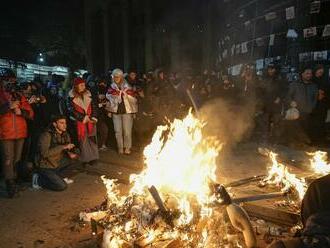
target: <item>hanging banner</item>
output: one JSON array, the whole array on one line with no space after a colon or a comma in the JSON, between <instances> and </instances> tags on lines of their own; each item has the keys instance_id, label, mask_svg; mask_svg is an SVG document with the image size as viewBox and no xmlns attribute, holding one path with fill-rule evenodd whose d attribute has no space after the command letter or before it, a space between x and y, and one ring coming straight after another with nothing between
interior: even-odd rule
<instances>
[{"instance_id":1,"label":"hanging banner","mask_svg":"<svg viewBox=\"0 0 330 248\"><path fill-rule=\"evenodd\" d=\"M309 38L317 35L317 31L316 27L311 27L309 28L303 29L304 38Z\"/></svg>"},{"instance_id":2,"label":"hanging banner","mask_svg":"<svg viewBox=\"0 0 330 248\"><path fill-rule=\"evenodd\" d=\"M236 47L236 54L240 54L241 52L241 44L237 44Z\"/></svg>"},{"instance_id":3,"label":"hanging banner","mask_svg":"<svg viewBox=\"0 0 330 248\"><path fill-rule=\"evenodd\" d=\"M300 53L299 56L299 62L306 62L311 61L311 54L312 56L311 52L307 52L305 53Z\"/></svg>"},{"instance_id":4,"label":"hanging banner","mask_svg":"<svg viewBox=\"0 0 330 248\"><path fill-rule=\"evenodd\" d=\"M276 34L271 34L269 38L269 46L273 46L274 45L275 35Z\"/></svg>"},{"instance_id":5,"label":"hanging banner","mask_svg":"<svg viewBox=\"0 0 330 248\"><path fill-rule=\"evenodd\" d=\"M317 51L313 53L313 57L314 61L327 60L328 52L329 51L326 50L322 51Z\"/></svg>"},{"instance_id":6,"label":"hanging banner","mask_svg":"<svg viewBox=\"0 0 330 248\"><path fill-rule=\"evenodd\" d=\"M276 19L277 15L276 16L276 12L269 12L271 13L267 13L265 16L265 20L268 21L275 19Z\"/></svg>"},{"instance_id":7,"label":"hanging banner","mask_svg":"<svg viewBox=\"0 0 330 248\"><path fill-rule=\"evenodd\" d=\"M251 21L247 20L249 21L244 22L244 24L246 27L250 25L251 23Z\"/></svg>"},{"instance_id":8,"label":"hanging banner","mask_svg":"<svg viewBox=\"0 0 330 248\"><path fill-rule=\"evenodd\" d=\"M310 14L316 14L320 12L321 4L321 2L319 1L313 1L312 3L311 1L310 10Z\"/></svg>"},{"instance_id":9,"label":"hanging banner","mask_svg":"<svg viewBox=\"0 0 330 248\"><path fill-rule=\"evenodd\" d=\"M232 45L231 50L231 55L232 57L235 53L235 45L236 44Z\"/></svg>"},{"instance_id":10,"label":"hanging banner","mask_svg":"<svg viewBox=\"0 0 330 248\"><path fill-rule=\"evenodd\" d=\"M262 38L257 38L256 41L257 46L259 46L259 47L264 45L264 39Z\"/></svg>"},{"instance_id":11,"label":"hanging banner","mask_svg":"<svg viewBox=\"0 0 330 248\"><path fill-rule=\"evenodd\" d=\"M293 29L288 29L287 36L286 34L287 38L291 38L294 39L298 37L298 36L297 32Z\"/></svg>"},{"instance_id":12,"label":"hanging banner","mask_svg":"<svg viewBox=\"0 0 330 248\"><path fill-rule=\"evenodd\" d=\"M286 8L286 19L289 20L294 19L295 17L295 7L293 6Z\"/></svg>"},{"instance_id":13,"label":"hanging banner","mask_svg":"<svg viewBox=\"0 0 330 248\"><path fill-rule=\"evenodd\" d=\"M222 54L223 59L224 58L227 58L228 54L228 50L226 49L225 49Z\"/></svg>"},{"instance_id":14,"label":"hanging banner","mask_svg":"<svg viewBox=\"0 0 330 248\"><path fill-rule=\"evenodd\" d=\"M264 68L264 59L260 59L256 60L256 70L260 70Z\"/></svg>"},{"instance_id":15,"label":"hanging banner","mask_svg":"<svg viewBox=\"0 0 330 248\"><path fill-rule=\"evenodd\" d=\"M328 25L325 25L322 36L325 37L330 36L330 24L326 24Z\"/></svg>"},{"instance_id":16,"label":"hanging banner","mask_svg":"<svg viewBox=\"0 0 330 248\"><path fill-rule=\"evenodd\" d=\"M264 62L265 66L267 66L272 63L273 63L274 59L275 58L269 57L271 58L266 58L264 59L265 63Z\"/></svg>"},{"instance_id":17,"label":"hanging banner","mask_svg":"<svg viewBox=\"0 0 330 248\"><path fill-rule=\"evenodd\" d=\"M241 51L243 54L248 52L247 46L247 42L243 42L241 45Z\"/></svg>"}]
</instances>

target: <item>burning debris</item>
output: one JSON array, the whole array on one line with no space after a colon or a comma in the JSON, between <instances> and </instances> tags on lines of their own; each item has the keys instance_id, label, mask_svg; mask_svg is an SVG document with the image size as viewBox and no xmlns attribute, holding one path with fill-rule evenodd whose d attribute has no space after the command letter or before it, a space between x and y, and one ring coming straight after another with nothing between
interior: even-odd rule
<instances>
[{"instance_id":1,"label":"burning debris","mask_svg":"<svg viewBox=\"0 0 330 248\"><path fill-rule=\"evenodd\" d=\"M234 203L223 187L215 183L216 159L221 149L221 143L213 137L203 137L202 130L204 124L189 113L187 117L182 120L175 120L170 125L158 127L150 144L144 149L145 167L141 174L130 176L131 188L126 196L121 196L116 181L102 177L107 189L107 207L105 217L99 220L98 224L104 228L103 247L107 248L132 247L147 247L162 241L171 241L179 247L243 247L243 242L248 247L256 246L256 239L249 218L243 209ZM219 194L219 188L223 188L224 195Z\"/></svg>"},{"instance_id":2,"label":"burning debris","mask_svg":"<svg viewBox=\"0 0 330 248\"><path fill-rule=\"evenodd\" d=\"M230 183L226 187L237 187L248 183L260 181L260 186L273 185L281 188L281 192L276 192L264 194L234 198L229 194L224 186L216 184L216 159L223 145L214 137L203 137L202 129L205 125L190 113L182 120L175 120L167 126L158 126L151 143L144 149L145 167L141 174L130 176L130 188L127 194L122 195L119 189L119 184L114 180L101 177L107 189L107 200L106 207L99 212L82 215L82 219L88 220L97 218L97 223L104 229L103 248L140 247L151 247L162 242L167 244L159 247L245 247L256 247L256 239L257 227L252 224L247 214L238 204L245 202L269 199L281 197L278 206L283 205L283 195L290 195L290 204L300 202L308 188L304 180L289 172L288 168L277 160L275 153L268 151L267 155L273 162L267 176L257 176ZM314 157L316 162L319 157Z\"/></svg>"},{"instance_id":3,"label":"burning debris","mask_svg":"<svg viewBox=\"0 0 330 248\"><path fill-rule=\"evenodd\" d=\"M273 153L274 152L269 152L269 158L271 159L272 163L272 167L269 169L267 177L261 181L261 185L265 185L267 184L274 185L280 187L281 187L282 192L288 193L289 192L296 192L299 198L299 200L302 200L305 193L307 189L307 185L304 179L297 178L295 174L290 173L287 167L283 164L277 161L277 154Z\"/></svg>"},{"instance_id":4,"label":"burning debris","mask_svg":"<svg viewBox=\"0 0 330 248\"><path fill-rule=\"evenodd\" d=\"M316 153L306 153L314 158L310 159L311 170L312 169L316 174L324 176L330 173L330 164L327 162L328 158L327 152L319 151L314 152Z\"/></svg>"}]
</instances>

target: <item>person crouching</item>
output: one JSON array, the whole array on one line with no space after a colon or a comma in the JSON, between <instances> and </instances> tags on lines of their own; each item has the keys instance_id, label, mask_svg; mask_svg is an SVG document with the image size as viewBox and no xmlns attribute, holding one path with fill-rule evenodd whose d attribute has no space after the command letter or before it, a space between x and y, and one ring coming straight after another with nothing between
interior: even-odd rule
<instances>
[{"instance_id":1,"label":"person crouching","mask_svg":"<svg viewBox=\"0 0 330 248\"><path fill-rule=\"evenodd\" d=\"M55 191L62 191L66 189L67 185L66 181L62 178L61 173L68 166L74 162L79 156L79 151L71 141L70 135L67 132L67 126L66 117L60 115L53 118L52 122L48 129L42 133L39 139L38 144L38 151L36 159L36 164L37 168L35 173L33 178L37 177L37 182L33 183L43 188Z\"/></svg>"}]
</instances>

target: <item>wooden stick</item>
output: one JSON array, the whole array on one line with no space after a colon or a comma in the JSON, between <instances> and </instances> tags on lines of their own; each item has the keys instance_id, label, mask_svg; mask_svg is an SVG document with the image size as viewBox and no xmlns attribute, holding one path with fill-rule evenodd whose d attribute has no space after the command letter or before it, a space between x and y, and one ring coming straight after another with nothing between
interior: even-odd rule
<instances>
[{"instance_id":1,"label":"wooden stick","mask_svg":"<svg viewBox=\"0 0 330 248\"><path fill-rule=\"evenodd\" d=\"M188 89L187 88L186 92L192 104L198 118L200 115L199 110L195 101L192 94L191 95L191 91Z\"/></svg>"},{"instance_id":2,"label":"wooden stick","mask_svg":"<svg viewBox=\"0 0 330 248\"><path fill-rule=\"evenodd\" d=\"M257 195L251 196L241 197L233 199L232 198L232 202L236 203L237 204L247 202L249 202L263 200L277 198L285 196L285 193L279 192L275 192L277 193L270 193Z\"/></svg>"},{"instance_id":3,"label":"wooden stick","mask_svg":"<svg viewBox=\"0 0 330 248\"><path fill-rule=\"evenodd\" d=\"M159 208L160 212L166 223L172 227L174 227L174 224L169 212L166 208L155 186L152 185L149 189L148 189L156 203Z\"/></svg>"},{"instance_id":4,"label":"wooden stick","mask_svg":"<svg viewBox=\"0 0 330 248\"><path fill-rule=\"evenodd\" d=\"M248 177L250 178L245 178L240 180L234 181L224 185L226 187L237 187L248 183L262 180L262 179L267 176L265 175L257 175L259 176Z\"/></svg>"}]
</instances>

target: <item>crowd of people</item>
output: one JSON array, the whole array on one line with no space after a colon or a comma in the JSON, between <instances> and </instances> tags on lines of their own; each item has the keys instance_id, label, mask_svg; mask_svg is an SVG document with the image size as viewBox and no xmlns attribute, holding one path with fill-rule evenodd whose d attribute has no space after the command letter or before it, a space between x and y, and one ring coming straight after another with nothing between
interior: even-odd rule
<instances>
[{"instance_id":1,"label":"crowd of people","mask_svg":"<svg viewBox=\"0 0 330 248\"><path fill-rule=\"evenodd\" d=\"M8 195L12 199L18 192L17 182L26 177L33 182L33 186L60 191L67 187L68 179L61 176L61 172L68 164L81 163L85 165L94 165L99 160L99 151L106 151L109 146L117 149L119 154L131 155L133 144L136 149L143 148L151 138L156 127L166 121L183 117L193 105L196 111L211 100L220 98L230 104L244 106L252 110L251 117L255 125L251 137L264 143L277 143L313 145L326 144L326 122L330 100L330 85L322 65L302 67L299 79L290 84L280 72L280 68L274 64L269 64L263 76L258 76L252 66L244 66L240 75L235 78L229 75L206 70L196 75L192 72L166 73L162 70L151 71L140 76L134 69L125 73L120 69L113 69L110 74L98 77L87 72L81 77L74 77L69 85L65 85L62 78L55 75L47 82L33 81L18 84L15 77L3 77L0 81L0 134L2 166L2 175L5 179ZM213 117L222 119L220 115Z\"/></svg>"}]
</instances>

